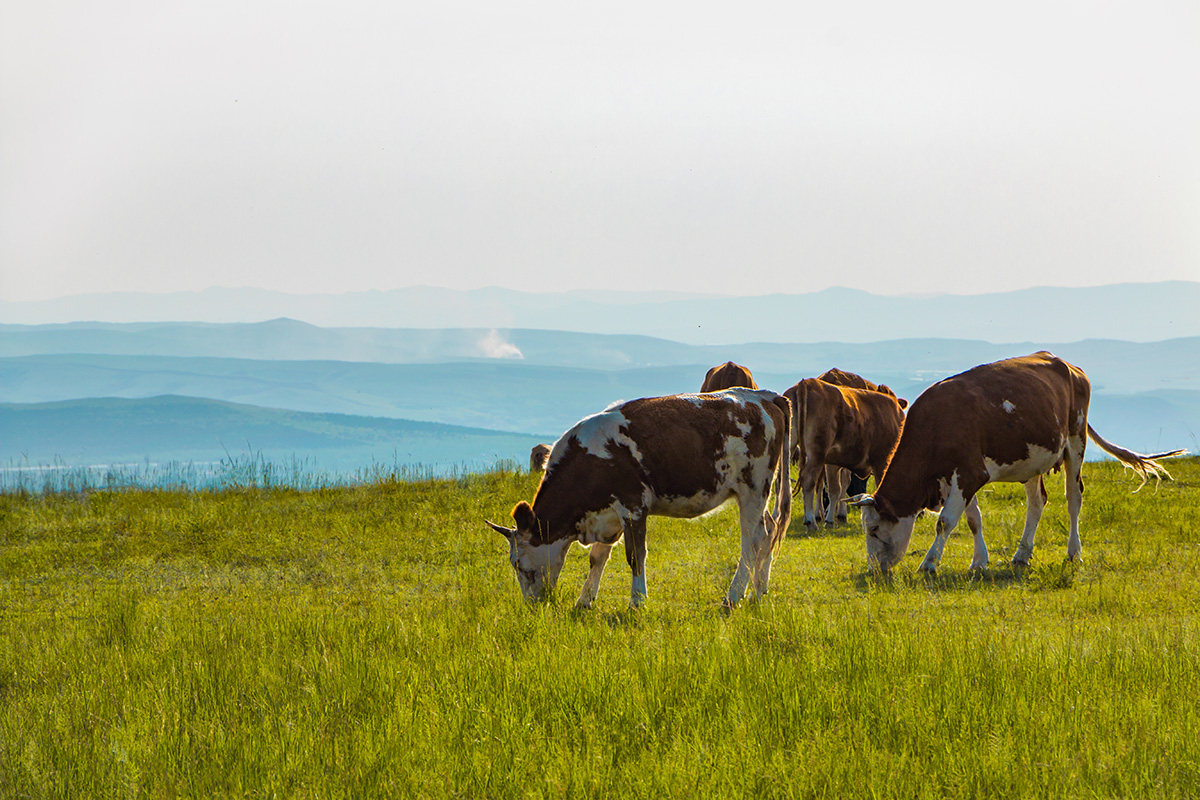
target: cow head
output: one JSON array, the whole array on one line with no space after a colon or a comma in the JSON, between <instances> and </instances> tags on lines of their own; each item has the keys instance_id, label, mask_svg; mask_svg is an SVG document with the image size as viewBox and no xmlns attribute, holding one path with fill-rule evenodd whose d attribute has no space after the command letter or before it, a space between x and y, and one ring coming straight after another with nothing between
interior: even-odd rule
<instances>
[{"instance_id":1,"label":"cow head","mask_svg":"<svg viewBox=\"0 0 1200 800\"><path fill-rule=\"evenodd\" d=\"M504 535L509 544L509 559L517 575L522 594L527 601L534 602L542 600L548 592L554 589L565 560L566 553L573 539L569 537L546 543L543 539L547 527L538 519L531 506L526 501L522 501L513 508L512 515L517 524L513 529L486 522L492 529Z\"/></svg>"},{"instance_id":2,"label":"cow head","mask_svg":"<svg viewBox=\"0 0 1200 800\"><path fill-rule=\"evenodd\" d=\"M871 495L863 494L847 500L847 504L861 509L861 518L866 540L867 557L869 570L887 572L900 561L906 552L911 539L916 518L916 514L897 519L883 503L877 503L876 498Z\"/></svg>"}]
</instances>

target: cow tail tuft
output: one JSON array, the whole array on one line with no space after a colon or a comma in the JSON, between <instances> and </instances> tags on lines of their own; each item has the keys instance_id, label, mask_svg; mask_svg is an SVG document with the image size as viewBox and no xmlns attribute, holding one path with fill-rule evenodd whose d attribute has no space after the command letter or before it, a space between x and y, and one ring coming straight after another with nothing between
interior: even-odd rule
<instances>
[{"instance_id":1,"label":"cow tail tuft","mask_svg":"<svg viewBox=\"0 0 1200 800\"><path fill-rule=\"evenodd\" d=\"M1148 481L1150 477L1154 477L1157 483L1164 477L1171 481L1172 477L1166 467L1158 463L1158 459L1169 458L1185 454L1187 451L1183 449L1148 455L1137 453L1109 442L1101 437L1089 423L1087 428L1089 436L1106 452L1117 459L1140 476L1142 481L1136 491L1140 491Z\"/></svg>"}]
</instances>

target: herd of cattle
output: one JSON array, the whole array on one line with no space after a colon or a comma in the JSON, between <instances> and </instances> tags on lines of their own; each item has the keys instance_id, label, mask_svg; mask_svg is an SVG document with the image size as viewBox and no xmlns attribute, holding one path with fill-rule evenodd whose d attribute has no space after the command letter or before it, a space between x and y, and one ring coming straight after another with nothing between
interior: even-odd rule
<instances>
[{"instance_id":1,"label":"herd of cattle","mask_svg":"<svg viewBox=\"0 0 1200 800\"><path fill-rule=\"evenodd\" d=\"M1068 559L1075 560L1081 551L1078 524L1083 488L1081 470L1087 437L1146 479L1170 475L1157 460L1182 454L1183 449L1144 456L1106 441L1087 422L1091 385L1083 371L1045 351L975 367L932 385L909 406L889 388L836 368L799 382L781 394L758 388L749 370L730 361L707 372L700 392L621 402L576 424L552 446L538 445L531 454L531 469L546 470L532 504L522 501L512 511L515 527L487 524L507 538L510 560L525 598L536 601L554 587L572 542L590 547L590 569L578 601L582 607L593 603L611 550L622 537L632 574L631 606L645 600L646 520L649 515L694 518L735 497L739 507L742 555L723 603L732 608L749 589L755 598L767 592L772 562L790 524L793 489L788 472L789 459L798 463L805 526L846 519L846 504L860 507L869 567L887 572L906 554L918 514L926 510L938 512L935 536L919 570L935 572L946 540L964 514L975 542L971 569L987 568L989 561L976 494L987 482L999 481L1024 483L1027 501L1025 527L1011 563L1027 566L1047 495L1042 476L1063 468L1069 517ZM875 476L875 493L845 497L847 485L852 476ZM819 506L822 489L829 495L823 513ZM774 509L767 509L774 485Z\"/></svg>"}]
</instances>

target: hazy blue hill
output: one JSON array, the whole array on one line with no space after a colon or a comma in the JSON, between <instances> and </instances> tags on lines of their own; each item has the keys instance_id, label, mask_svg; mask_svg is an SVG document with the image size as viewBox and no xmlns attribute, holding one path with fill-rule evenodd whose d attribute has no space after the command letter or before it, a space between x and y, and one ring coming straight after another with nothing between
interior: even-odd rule
<instances>
[{"instance_id":1,"label":"hazy blue hill","mask_svg":"<svg viewBox=\"0 0 1200 800\"><path fill-rule=\"evenodd\" d=\"M133 293L77 296L42 302L0 302L0 321L19 324L100 320L116 322L182 320L217 322L251 322L287 317L326 327L446 328L566 330L589 333L642 335L695 344L735 342L868 342L907 338L956 338L998 342L1031 341L1075 341L1092 338L1150 341L1200 336L1200 282L1175 281L1076 288L1034 288L1005 293L919 297L884 297L857 289L832 289L806 294L730 297L606 291L544 294L495 289L464 291L417 287L386 292L364 292L333 295L293 295L249 289L215 289L159 295Z\"/></svg>"},{"instance_id":2,"label":"hazy blue hill","mask_svg":"<svg viewBox=\"0 0 1200 800\"><path fill-rule=\"evenodd\" d=\"M187 395L258 406L316 413L330 412L445 423L554 438L573 423L617 400L697 390L707 366L699 365L610 370L541 366L504 360L433 364L383 364L330 361L271 361L234 359L75 355L0 358L0 402L38 403L88 397L144 398L165 394ZM1097 343L1093 358L1099 369L1059 347L1063 355L1085 365L1097 387L1093 399L1093 421L1106 436L1133 448L1191 446L1193 432L1200 431L1200 394L1192 358L1181 364L1181 353L1188 353L1187 342L1125 347L1125 343L1103 359L1104 343ZM818 353L820 368L797 373L755 370L761 386L778 390L836 364L889 384L910 401L931 383L979 363L967 350L950 355L935 343L925 343L906 352L884 348L862 352L858 361L836 348ZM1033 347L1012 346L981 360L1028 353ZM1147 376L1131 382L1126 376Z\"/></svg>"},{"instance_id":3,"label":"hazy blue hill","mask_svg":"<svg viewBox=\"0 0 1200 800\"><path fill-rule=\"evenodd\" d=\"M249 324L142 323L138 324L86 323L39 326L0 326L0 356L71 354L174 356L277 360L432 364L471 361L612 370L646 367L690 367L702 373L710 366L731 359L747 365L758 375L778 375L765 385L779 389L836 365L912 393L941 378L981 363L1047 348L1086 369L1098 390L1128 393L1161 388L1200 389L1200 337L1146 343L1094 340L1065 343L1034 342L994 344L976 340L905 339L866 344L823 342L803 344L749 343L714 346L690 345L642 336L588 334L540 330L320 328L290 319ZM700 385L698 379L681 381L673 391ZM207 396L182 384L171 391ZM271 398L255 398L251 401L274 406ZM374 405L348 409L373 413ZM107 394L125 394L115 385ZM13 400L51 399L9 396Z\"/></svg>"},{"instance_id":4,"label":"hazy blue hill","mask_svg":"<svg viewBox=\"0 0 1200 800\"><path fill-rule=\"evenodd\" d=\"M699 363L709 358L704 348L644 336L592 334L522 329L506 330L471 328L443 329L323 328L287 318L257 323L71 323L48 325L0 325L0 357L54 354L153 355L290 360L331 360L394 363L427 363L487 359L518 359L537 364L607 368Z\"/></svg>"},{"instance_id":5,"label":"hazy blue hill","mask_svg":"<svg viewBox=\"0 0 1200 800\"><path fill-rule=\"evenodd\" d=\"M526 433L557 434L582 417L599 410L615 400L698 389L704 373L703 367L678 367L612 371L538 366L502 361L404 365L321 361L258 361L231 359L64 355L0 359L0 402L37 403L88 397L140 398L163 394L198 396L259 406L314 412L331 412L411 419Z\"/></svg>"},{"instance_id":6,"label":"hazy blue hill","mask_svg":"<svg viewBox=\"0 0 1200 800\"><path fill-rule=\"evenodd\" d=\"M406 420L307 413L249 406L193 397L161 396L141 399L98 398L41 404L0 404L0 465L15 463L35 465L55 463L88 464L152 461L217 461L232 455L250 454L277 461L302 457L321 469L351 471L377 464L420 464L428 467L489 466L501 458L526 462L529 451L542 437Z\"/></svg>"}]
</instances>

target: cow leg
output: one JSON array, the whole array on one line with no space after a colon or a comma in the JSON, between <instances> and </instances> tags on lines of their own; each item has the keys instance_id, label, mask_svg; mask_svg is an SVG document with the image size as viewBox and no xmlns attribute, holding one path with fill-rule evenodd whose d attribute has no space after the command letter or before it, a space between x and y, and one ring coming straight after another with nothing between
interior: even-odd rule
<instances>
[{"instance_id":1,"label":"cow leg","mask_svg":"<svg viewBox=\"0 0 1200 800\"><path fill-rule=\"evenodd\" d=\"M632 579L630 608L639 608L647 597L645 566L647 552L646 547L646 520L645 516L627 519L624 526L626 532L624 537L626 557L632 572Z\"/></svg>"},{"instance_id":2,"label":"cow leg","mask_svg":"<svg viewBox=\"0 0 1200 800\"><path fill-rule=\"evenodd\" d=\"M775 523L767 511L768 497L764 496L761 500L762 511L755 516L753 522L755 526L752 536L752 546L754 550L754 566L755 584L754 595L756 599L768 593L769 589L770 577L774 554L772 530Z\"/></svg>"},{"instance_id":3,"label":"cow leg","mask_svg":"<svg viewBox=\"0 0 1200 800\"><path fill-rule=\"evenodd\" d=\"M830 465L826 465L825 474L828 493L828 505L825 516L826 523L830 525L847 520L846 507L843 501L845 488L848 483L848 470Z\"/></svg>"},{"instance_id":4,"label":"cow leg","mask_svg":"<svg viewBox=\"0 0 1200 800\"><path fill-rule=\"evenodd\" d=\"M1027 501L1025 526L1017 549L1012 559L1012 565L1019 567L1027 566L1032 555L1036 530L1040 521L1048 497L1044 484L1043 476L1040 475L1024 483Z\"/></svg>"},{"instance_id":5,"label":"cow leg","mask_svg":"<svg viewBox=\"0 0 1200 800\"><path fill-rule=\"evenodd\" d=\"M755 589L755 597L766 591L766 581L769 581L769 566L765 573L760 570L760 557L764 549L769 550L770 539L767 535L763 517L766 502L765 498L753 498L748 500L738 497L741 547L740 559L723 604L727 608L733 608L742 600L752 575L756 578Z\"/></svg>"},{"instance_id":6,"label":"cow leg","mask_svg":"<svg viewBox=\"0 0 1200 800\"><path fill-rule=\"evenodd\" d=\"M969 528L973 535L974 541L974 549L971 570L981 570L986 569L989 563L989 554L983 536L982 516L976 495L972 497L966 508L966 516Z\"/></svg>"},{"instance_id":7,"label":"cow leg","mask_svg":"<svg viewBox=\"0 0 1200 800\"><path fill-rule=\"evenodd\" d=\"M1086 444L1086 436L1068 438L1067 445L1064 452L1065 489L1070 523L1070 529L1067 550L1067 559L1073 561L1080 556L1082 547L1079 535L1079 517L1081 509L1083 492L1082 467L1083 457Z\"/></svg>"},{"instance_id":8,"label":"cow leg","mask_svg":"<svg viewBox=\"0 0 1200 800\"><path fill-rule=\"evenodd\" d=\"M577 606L584 608L589 608L597 597L601 578L614 545L597 542L590 547L589 557L590 569L577 602Z\"/></svg>"},{"instance_id":9,"label":"cow leg","mask_svg":"<svg viewBox=\"0 0 1200 800\"><path fill-rule=\"evenodd\" d=\"M938 516L934 541L921 564L919 570L926 573L935 574L942 555L945 543L949 535L957 525L969 502L964 496L955 479L955 483L951 485L950 491Z\"/></svg>"},{"instance_id":10,"label":"cow leg","mask_svg":"<svg viewBox=\"0 0 1200 800\"><path fill-rule=\"evenodd\" d=\"M817 527L817 517L814 511L816 503L816 493L819 487L821 477L824 466L812 458L807 458L801 470L800 479L803 494L804 514L804 523L806 527L813 528Z\"/></svg>"}]
</instances>

